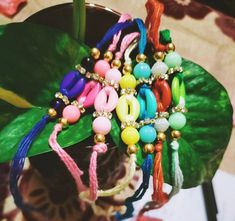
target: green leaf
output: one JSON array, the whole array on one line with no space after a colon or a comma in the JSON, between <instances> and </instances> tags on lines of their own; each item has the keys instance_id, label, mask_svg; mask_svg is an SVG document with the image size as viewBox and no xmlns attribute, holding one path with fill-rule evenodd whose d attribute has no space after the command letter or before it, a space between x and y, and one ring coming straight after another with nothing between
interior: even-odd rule
<instances>
[{"instance_id":1,"label":"green leaf","mask_svg":"<svg viewBox=\"0 0 235 221\"><path fill-rule=\"evenodd\" d=\"M88 54L88 48L84 45L80 45L63 32L43 26L23 23L11 24L0 27L0 46L1 50L0 59L1 72L0 77L0 163L11 159L16 151L18 143L23 137L46 112L50 101L54 96L64 75L74 67L82 58ZM83 119L91 124L91 116L86 116L81 119L81 123L68 130L63 131L60 135L64 135L64 140L58 139L62 146L71 146L71 136L78 142L82 139L91 135L91 129L84 131L82 127ZM48 139L49 135L52 131L54 123L50 123L35 142L30 150L29 155L30 156L50 151L48 144ZM74 133L75 130L80 132Z\"/></svg>"}]
</instances>

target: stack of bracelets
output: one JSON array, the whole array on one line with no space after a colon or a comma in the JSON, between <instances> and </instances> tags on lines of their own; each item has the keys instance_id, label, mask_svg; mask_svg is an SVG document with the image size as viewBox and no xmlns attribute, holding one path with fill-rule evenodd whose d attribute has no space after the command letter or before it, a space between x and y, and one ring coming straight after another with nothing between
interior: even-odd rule
<instances>
[{"instance_id":1,"label":"stack of bracelets","mask_svg":"<svg viewBox=\"0 0 235 221\"><path fill-rule=\"evenodd\" d=\"M153 175L153 186L152 201L145 205L142 212L161 207L180 190L183 184L183 175L180 167L178 150L180 146L178 141L182 135L180 131L186 124L186 111L184 75L181 65L182 59L175 49L171 39L169 30L158 32L162 10L162 4L158 3L159 10L157 16L154 10L150 10L151 5L147 5L148 15L145 23L139 18L133 20L129 14L123 14L118 22L107 31L102 39L91 51L91 55L82 59L81 64L77 65L75 70L67 74L62 81L59 91L51 102L48 112L21 141L12 163L10 178L10 189L17 206L24 210L41 212L24 202L18 187L18 183L28 151L32 143L46 126L49 121L57 119L59 120L49 138L49 145L65 165L75 181L81 208L84 209L87 205L91 206L96 215L107 214L95 203L98 197L108 197L119 193L126 188L133 178L136 170L137 154L142 154L144 160L141 166L143 177L140 185L133 195L125 199L125 211L109 211L109 216L115 215L119 221L133 216L133 202L141 200L149 186L150 176ZM104 190L99 189L97 173L97 158L99 154L105 154L108 147L104 137L109 134L112 128L111 120L115 110L120 123L121 132L120 136L126 147L126 151L129 157L129 163L128 172L121 183L110 189ZM94 120L91 126L94 133L94 144L90 158L89 175L89 186L85 185L81 178L83 174L74 161L57 142L57 137L62 129L67 127L71 124L79 123L80 118L88 108L94 110L93 114ZM171 167L172 189L169 194L163 191L164 178L162 164L162 150L167 147L166 137L169 136L171 152ZM155 52L147 58L146 51L147 44L151 45ZM135 61L133 62L134 53L138 50ZM121 31L125 30L125 37Z\"/></svg>"}]
</instances>

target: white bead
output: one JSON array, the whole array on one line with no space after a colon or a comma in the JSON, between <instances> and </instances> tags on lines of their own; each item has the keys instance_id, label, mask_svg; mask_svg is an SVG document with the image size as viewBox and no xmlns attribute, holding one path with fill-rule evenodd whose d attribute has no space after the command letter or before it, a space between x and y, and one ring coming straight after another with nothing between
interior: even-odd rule
<instances>
[{"instance_id":1,"label":"white bead","mask_svg":"<svg viewBox=\"0 0 235 221\"><path fill-rule=\"evenodd\" d=\"M169 127L169 123L167 119L165 118L157 118L155 122L155 126L154 124L155 129L159 132L165 132Z\"/></svg>"},{"instance_id":2,"label":"white bead","mask_svg":"<svg viewBox=\"0 0 235 221\"><path fill-rule=\"evenodd\" d=\"M152 69L152 74L155 75L164 75L166 74L168 70L168 66L163 62L162 61L158 61L153 65L151 71Z\"/></svg>"}]
</instances>

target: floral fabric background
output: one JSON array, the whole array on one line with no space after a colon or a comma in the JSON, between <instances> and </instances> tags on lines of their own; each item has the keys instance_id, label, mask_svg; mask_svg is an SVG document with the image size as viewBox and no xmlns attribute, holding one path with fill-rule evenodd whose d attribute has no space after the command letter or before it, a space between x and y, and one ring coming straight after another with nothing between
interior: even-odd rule
<instances>
[{"instance_id":1,"label":"floral fabric background","mask_svg":"<svg viewBox=\"0 0 235 221\"><path fill-rule=\"evenodd\" d=\"M173 39L178 51L182 56L195 62L201 65L211 73L224 85L232 99L235 95L235 19L198 2L191 0L163 0L165 7L165 13L162 19L161 29L167 28L171 30ZM22 215L15 208L7 188L9 168L9 164L0 165L0 220L9 221L19 221L23 220ZM138 17L145 18L146 14L144 5L146 0L131 0L127 1L121 0L91 0L90 2L106 6L120 12L128 12L134 17ZM66 0L56 0L52 1L36 0L28 0L28 3L12 18L0 15L0 24L5 24L11 22L17 22L22 21L32 14L44 8L61 3L70 2ZM31 169L24 175L23 184L26 179L25 185L29 182L35 182L35 186L39 185L36 190L32 190L25 193L27 197L35 198L35 202L39 202L41 206L46 206L46 202L45 195L48 191ZM235 174L235 148L235 132L233 131L231 140L221 165L222 170ZM61 220L71 212L67 209L61 208L57 209ZM229 10L229 14L233 14L233 10ZM90 216L90 220L98 220ZM77 207L73 207L75 212ZM230 1L232 6L234 3ZM63 204L66 204L64 200ZM27 219L32 221L33 219Z\"/></svg>"}]
</instances>

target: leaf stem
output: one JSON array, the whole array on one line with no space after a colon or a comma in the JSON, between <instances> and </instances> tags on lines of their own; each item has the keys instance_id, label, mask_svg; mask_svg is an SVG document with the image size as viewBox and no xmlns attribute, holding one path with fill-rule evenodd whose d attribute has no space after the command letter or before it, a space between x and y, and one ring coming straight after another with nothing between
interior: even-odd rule
<instances>
[{"instance_id":1,"label":"leaf stem","mask_svg":"<svg viewBox=\"0 0 235 221\"><path fill-rule=\"evenodd\" d=\"M86 11L85 0L73 0L73 37L81 43L84 42L85 38L86 20Z\"/></svg>"}]
</instances>

